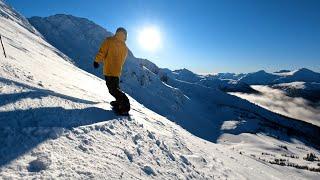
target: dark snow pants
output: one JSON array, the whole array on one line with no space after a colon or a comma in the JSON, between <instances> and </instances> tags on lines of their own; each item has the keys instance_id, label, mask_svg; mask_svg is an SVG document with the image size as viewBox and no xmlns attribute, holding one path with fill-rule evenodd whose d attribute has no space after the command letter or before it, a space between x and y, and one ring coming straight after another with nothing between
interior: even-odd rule
<instances>
[{"instance_id":1,"label":"dark snow pants","mask_svg":"<svg viewBox=\"0 0 320 180\"><path fill-rule=\"evenodd\" d=\"M107 76L105 76L106 85L107 85L109 92L116 100L117 103L119 103L120 110L123 111L128 112L130 109L130 103L128 98L121 90L119 86L119 77Z\"/></svg>"}]
</instances>

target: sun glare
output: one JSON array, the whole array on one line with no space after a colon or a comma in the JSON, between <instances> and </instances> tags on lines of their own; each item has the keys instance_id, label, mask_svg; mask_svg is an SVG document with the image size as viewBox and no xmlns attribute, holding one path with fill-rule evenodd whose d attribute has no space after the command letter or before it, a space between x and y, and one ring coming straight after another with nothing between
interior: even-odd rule
<instances>
[{"instance_id":1,"label":"sun glare","mask_svg":"<svg viewBox=\"0 0 320 180\"><path fill-rule=\"evenodd\" d=\"M160 47L161 41L161 37L160 33L158 29L154 27L145 27L145 28L141 30L139 34L139 38L138 40L141 47L145 49L150 51L154 51L158 49Z\"/></svg>"}]
</instances>

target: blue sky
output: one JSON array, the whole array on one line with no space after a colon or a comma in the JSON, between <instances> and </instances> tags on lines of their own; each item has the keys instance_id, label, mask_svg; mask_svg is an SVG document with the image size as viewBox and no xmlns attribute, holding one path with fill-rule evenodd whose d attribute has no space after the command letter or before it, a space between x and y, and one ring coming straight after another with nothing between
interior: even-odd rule
<instances>
[{"instance_id":1,"label":"blue sky","mask_svg":"<svg viewBox=\"0 0 320 180\"><path fill-rule=\"evenodd\" d=\"M119 25L127 28L129 35L127 44L136 56L149 59L161 67L166 67L172 69L187 68L198 73L231 72L250 72L262 69L273 71L281 69L294 69L304 67L320 72L320 1L316 0L144 0L116 0L112 1L102 0L5 0L13 7L27 17L36 16L47 16L59 13L64 13L87 18L113 32ZM141 47L137 41L138 32L146 26L156 26L161 32L162 47L154 52L147 51Z\"/></svg>"}]
</instances>

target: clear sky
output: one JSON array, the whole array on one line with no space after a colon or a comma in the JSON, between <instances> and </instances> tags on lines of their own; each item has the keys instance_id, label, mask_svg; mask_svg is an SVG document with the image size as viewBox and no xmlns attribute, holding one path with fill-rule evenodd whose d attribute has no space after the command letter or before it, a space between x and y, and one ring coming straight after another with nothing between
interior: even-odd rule
<instances>
[{"instance_id":1,"label":"clear sky","mask_svg":"<svg viewBox=\"0 0 320 180\"><path fill-rule=\"evenodd\" d=\"M273 71L281 69L293 69L304 67L320 72L320 0L144 0L63 0L5 0L13 7L27 17L36 16L46 16L63 13L87 18L113 32L119 26L126 27L129 34L127 44L136 56L149 59L161 67L166 67L172 69L187 68L198 73L231 72L250 72L262 69ZM140 30L150 26L158 27L161 35L161 47L154 51L148 51L140 46L137 38Z\"/></svg>"}]
</instances>

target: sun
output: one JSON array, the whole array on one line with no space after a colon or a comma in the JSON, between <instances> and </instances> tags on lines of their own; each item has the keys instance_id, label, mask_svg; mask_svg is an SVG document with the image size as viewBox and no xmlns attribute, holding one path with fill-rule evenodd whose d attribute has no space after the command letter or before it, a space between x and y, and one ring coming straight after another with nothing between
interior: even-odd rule
<instances>
[{"instance_id":1,"label":"sun","mask_svg":"<svg viewBox=\"0 0 320 180\"><path fill-rule=\"evenodd\" d=\"M144 27L139 33L138 40L141 47L146 50L153 51L154 51L160 48L161 42L161 38L160 31L155 27Z\"/></svg>"}]
</instances>

